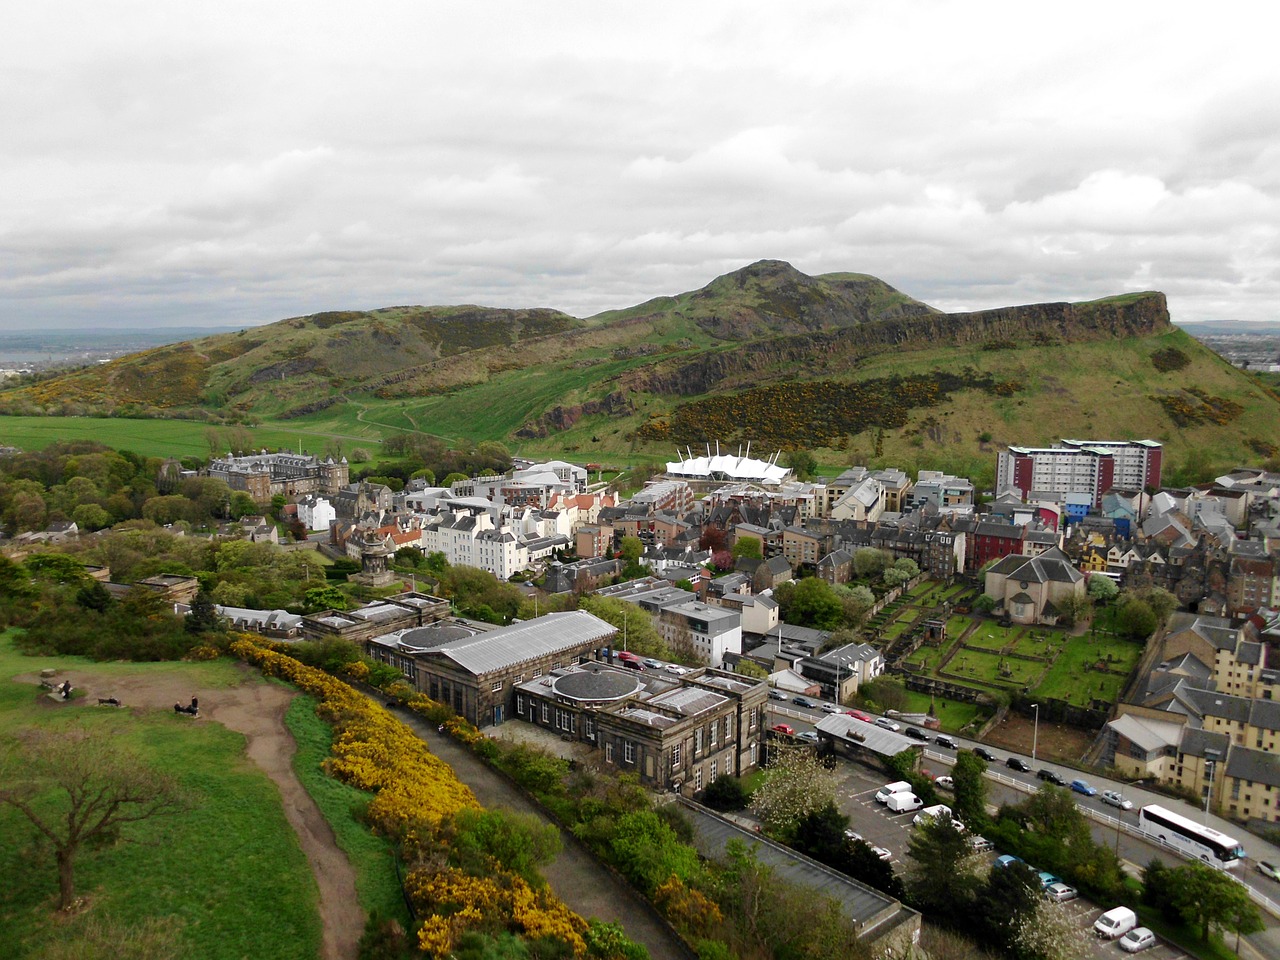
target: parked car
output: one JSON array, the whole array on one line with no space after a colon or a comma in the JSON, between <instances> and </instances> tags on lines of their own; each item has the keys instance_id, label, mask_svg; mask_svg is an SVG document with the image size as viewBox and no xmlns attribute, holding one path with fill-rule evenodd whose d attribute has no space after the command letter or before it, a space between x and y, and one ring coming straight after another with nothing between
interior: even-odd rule
<instances>
[{"instance_id":1,"label":"parked car","mask_svg":"<svg viewBox=\"0 0 1280 960\"><path fill-rule=\"evenodd\" d=\"M949 775L943 775L938 777L933 781L936 788L947 790L954 790L954 779Z\"/></svg>"},{"instance_id":2,"label":"parked car","mask_svg":"<svg viewBox=\"0 0 1280 960\"><path fill-rule=\"evenodd\" d=\"M887 862L893 859L893 853L888 849L881 846L872 846L872 851L880 859Z\"/></svg>"},{"instance_id":3,"label":"parked car","mask_svg":"<svg viewBox=\"0 0 1280 960\"><path fill-rule=\"evenodd\" d=\"M991 841L986 838L979 835L969 835L968 840L970 846L974 851L979 853L991 851L994 847Z\"/></svg>"},{"instance_id":4,"label":"parked car","mask_svg":"<svg viewBox=\"0 0 1280 960\"><path fill-rule=\"evenodd\" d=\"M865 842L862 836L858 833L850 829L845 829L844 834L846 838L852 842Z\"/></svg>"},{"instance_id":5,"label":"parked car","mask_svg":"<svg viewBox=\"0 0 1280 960\"><path fill-rule=\"evenodd\" d=\"M1105 912L1095 921L1094 928L1096 934L1100 937L1114 940L1133 930L1137 925L1136 915L1132 909L1123 906L1114 908Z\"/></svg>"},{"instance_id":6,"label":"parked car","mask_svg":"<svg viewBox=\"0 0 1280 960\"><path fill-rule=\"evenodd\" d=\"M870 723L874 722L871 716L859 710L847 710L845 714L861 721Z\"/></svg>"},{"instance_id":7,"label":"parked car","mask_svg":"<svg viewBox=\"0 0 1280 960\"><path fill-rule=\"evenodd\" d=\"M795 731L791 725L784 723L777 723L772 726L772 731L776 733L787 735L794 735Z\"/></svg>"},{"instance_id":8,"label":"parked car","mask_svg":"<svg viewBox=\"0 0 1280 960\"><path fill-rule=\"evenodd\" d=\"M784 701L788 700L787 695L783 692L772 688L769 692L769 699L777 701Z\"/></svg>"},{"instance_id":9,"label":"parked car","mask_svg":"<svg viewBox=\"0 0 1280 960\"><path fill-rule=\"evenodd\" d=\"M1051 884L1061 882L1061 878L1047 871L1037 871L1037 877L1042 886L1042 889L1047 889Z\"/></svg>"},{"instance_id":10,"label":"parked car","mask_svg":"<svg viewBox=\"0 0 1280 960\"><path fill-rule=\"evenodd\" d=\"M1101 793L1100 799L1104 803L1113 806L1125 811L1133 810L1133 803L1127 799L1117 791L1110 790L1106 790Z\"/></svg>"},{"instance_id":11,"label":"parked car","mask_svg":"<svg viewBox=\"0 0 1280 960\"><path fill-rule=\"evenodd\" d=\"M923 731L914 727L908 727L904 732L906 736L911 738L920 742L928 742L929 736Z\"/></svg>"},{"instance_id":12,"label":"parked car","mask_svg":"<svg viewBox=\"0 0 1280 960\"><path fill-rule=\"evenodd\" d=\"M620 661L623 667L641 671L645 670L643 662L637 659L624 659Z\"/></svg>"},{"instance_id":13,"label":"parked car","mask_svg":"<svg viewBox=\"0 0 1280 960\"><path fill-rule=\"evenodd\" d=\"M1091 797L1097 795L1098 791L1093 787L1085 779L1076 779L1070 782L1070 789L1075 792Z\"/></svg>"},{"instance_id":14,"label":"parked car","mask_svg":"<svg viewBox=\"0 0 1280 960\"><path fill-rule=\"evenodd\" d=\"M816 708L817 704L813 701L806 697L800 696L792 697L792 703L798 706L810 709Z\"/></svg>"},{"instance_id":15,"label":"parked car","mask_svg":"<svg viewBox=\"0 0 1280 960\"><path fill-rule=\"evenodd\" d=\"M1273 864L1267 861L1258 861L1256 865L1258 871L1264 875L1274 880L1280 880L1280 868Z\"/></svg>"},{"instance_id":16,"label":"parked car","mask_svg":"<svg viewBox=\"0 0 1280 960\"><path fill-rule=\"evenodd\" d=\"M901 728L899 724L886 717L881 717L875 718L874 723L879 727L893 731L899 731Z\"/></svg>"},{"instance_id":17,"label":"parked car","mask_svg":"<svg viewBox=\"0 0 1280 960\"><path fill-rule=\"evenodd\" d=\"M819 737L817 733L813 731L802 731L796 735L799 740L812 744L817 744L819 741Z\"/></svg>"},{"instance_id":18,"label":"parked car","mask_svg":"<svg viewBox=\"0 0 1280 960\"><path fill-rule=\"evenodd\" d=\"M990 763L995 762L999 759L995 754L983 747L979 746L974 748L974 753L985 761Z\"/></svg>"},{"instance_id":19,"label":"parked car","mask_svg":"<svg viewBox=\"0 0 1280 960\"><path fill-rule=\"evenodd\" d=\"M913 793L908 791L896 793L889 797L886 802L886 809L893 813L909 812L922 808L923 802Z\"/></svg>"},{"instance_id":20,"label":"parked car","mask_svg":"<svg viewBox=\"0 0 1280 960\"><path fill-rule=\"evenodd\" d=\"M647 658L643 661L645 666L652 669L658 669L662 667L662 663L658 660L654 658Z\"/></svg>"},{"instance_id":21,"label":"parked car","mask_svg":"<svg viewBox=\"0 0 1280 960\"><path fill-rule=\"evenodd\" d=\"M994 862L993 867L1005 868L1017 863L1023 863L1023 859L1010 855L1000 855Z\"/></svg>"},{"instance_id":22,"label":"parked car","mask_svg":"<svg viewBox=\"0 0 1280 960\"><path fill-rule=\"evenodd\" d=\"M943 747L954 750L959 749L954 739L947 735L937 735L934 739L934 743Z\"/></svg>"},{"instance_id":23,"label":"parked car","mask_svg":"<svg viewBox=\"0 0 1280 960\"><path fill-rule=\"evenodd\" d=\"M823 703L821 708L825 713L832 714L840 713L841 709L838 705L830 703Z\"/></svg>"},{"instance_id":24,"label":"parked car","mask_svg":"<svg viewBox=\"0 0 1280 960\"><path fill-rule=\"evenodd\" d=\"M1154 932L1144 926L1129 931L1120 939L1119 945L1122 950L1133 953L1153 947L1157 941Z\"/></svg>"},{"instance_id":25,"label":"parked car","mask_svg":"<svg viewBox=\"0 0 1280 960\"><path fill-rule=\"evenodd\" d=\"M1044 890L1045 896L1052 901L1060 903L1075 899L1078 895L1077 889L1059 880L1045 887Z\"/></svg>"},{"instance_id":26,"label":"parked car","mask_svg":"<svg viewBox=\"0 0 1280 960\"><path fill-rule=\"evenodd\" d=\"M1031 773L1031 766L1019 757L1010 756L1006 761L1006 765L1010 768L1022 772Z\"/></svg>"},{"instance_id":27,"label":"parked car","mask_svg":"<svg viewBox=\"0 0 1280 960\"><path fill-rule=\"evenodd\" d=\"M953 827L960 831L964 831L965 827L963 823L954 817L950 808L943 804L937 804L921 810L913 820L913 826L919 826L944 814L949 818Z\"/></svg>"},{"instance_id":28,"label":"parked car","mask_svg":"<svg viewBox=\"0 0 1280 960\"><path fill-rule=\"evenodd\" d=\"M898 793L912 792L912 783L905 781L897 781L883 785L876 793L874 799L880 803L886 803L890 797Z\"/></svg>"},{"instance_id":29,"label":"parked car","mask_svg":"<svg viewBox=\"0 0 1280 960\"><path fill-rule=\"evenodd\" d=\"M668 664L665 668L667 672L677 676L683 676L689 672L688 668L675 664Z\"/></svg>"},{"instance_id":30,"label":"parked car","mask_svg":"<svg viewBox=\"0 0 1280 960\"><path fill-rule=\"evenodd\" d=\"M1046 768L1041 768L1036 774L1039 779L1064 787L1068 785L1064 778L1055 772Z\"/></svg>"}]
</instances>

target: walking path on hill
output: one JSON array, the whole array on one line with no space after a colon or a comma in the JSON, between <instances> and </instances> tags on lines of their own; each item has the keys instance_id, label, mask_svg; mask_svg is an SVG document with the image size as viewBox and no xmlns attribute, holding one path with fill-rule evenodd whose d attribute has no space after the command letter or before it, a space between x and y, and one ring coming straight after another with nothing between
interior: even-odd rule
<instances>
[{"instance_id":1,"label":"walking path on hill","mask_svg":"<svg viewBox=\"0 0 1280 960\"><path fill-rule=\"evenodd\" d=\"M561 829L562 853L541 871L552 889L570 908L582 916L620 924L630 938L645 946L654 960L688 960L690 955L683 942L654 916L649 905L626 883L595 860L570 833ZM501 775L488 767L465 747L437 731L436 727L415 714L401 710L398 717L426 742L432 752L452 767L456 776L471 789L483 806L532 813L544 821L560 828L545 812Z\"/></svg>"}]
</instances>

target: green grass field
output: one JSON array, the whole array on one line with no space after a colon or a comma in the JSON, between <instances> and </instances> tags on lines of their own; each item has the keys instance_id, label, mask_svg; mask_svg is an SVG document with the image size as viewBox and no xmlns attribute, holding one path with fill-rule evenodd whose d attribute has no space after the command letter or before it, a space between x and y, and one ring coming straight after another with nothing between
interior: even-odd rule
<instances>
[{"instance_id":1,"label":"green grass field","mask_svg":"<svg viewBox=\"0 0 1280 960\"><path fill-rule=\"evenodd\" d=\"M183 814L125 826L121 840L105 848L83 851L77 861L77 891L89 900L91 914L131 924L149 917L176 917L181 956L233 960L248 957L313 958L319 954L320 926L315 883L294 834L284 817L278 789L244 754L245 738L215 723L197 723L162 712L141 712L52 704L33 686L12 681L11 676L33 672L59 658L24 658L12 648L12 632L0 636L0 736L26 728L65 729L75 722L98 736L109 737L177 778L192 805ZM0 808L0 921L5 957L21 958L32 954L52 937L71 935L83 920L55 918L57 879L50 851L35 843L29 822L10 807ZM104 665L132 671L181 670L205 685L220 685L230 678L229 662L202 664L150 664Z\"/></svg>"},{"instance_id":2,"label":"green grass field","mask_svg":"<svg viewBox=\"0 0 1280 960\"><path fill-rule=\"evenodd\" d=\"M1023 628L1016 626L1002 627L995 623L988 621L980 623L979 627L965 640L968 645L996 651L1002 649L1016 638Z\"/></svg>"},{"instance_id":3,"label":"green grass field","mask_svg":"<svg viewBox=\"0 0 1280 960\"><path fill-rule=\"evenodd\" d=\"M1010 658L1002 658L998 655L972 650L964 650L957 654L947 666L947 672L968 681L991 686L1020 687L1028 685L1035 681L1044 670L1044 664ZM1000 671L1001 662L1011 673L1007 676L1002 675Z\"/></svg>"},{"instance_id":4,"label":"green grass field","mask_svg":"<svg viewBox=\"0 0 1280 960\"><path fill-rule=\"evenodd\" d=\"M1142 653L1142 644L1111 638L1099 638L1095 640L1087 635L1074 639L1065 647L1043 681L1034 692L1036 696L1061 699L1082 706L1093 698L1111 701L1115 700ZM1088 665L1104 659L1111 655L1110 669L1119 673L1104 673L1086 669Z\"/></svg>"},{"instance_id":5,"label":"green grass field","mask_svg":"<svg viewBox=\"0 0 1280 960\"><path fill-rule=\"evenodd\" d=\"M977 717L986 716L990 711L975 704L958 701L942 697L934 697L933 703L943 731L951 733L957 733ZM930 695L913 691L906 691L907 699L906 712L919 713L926 713L930 707Z\"/></svg>"}]
</instances>

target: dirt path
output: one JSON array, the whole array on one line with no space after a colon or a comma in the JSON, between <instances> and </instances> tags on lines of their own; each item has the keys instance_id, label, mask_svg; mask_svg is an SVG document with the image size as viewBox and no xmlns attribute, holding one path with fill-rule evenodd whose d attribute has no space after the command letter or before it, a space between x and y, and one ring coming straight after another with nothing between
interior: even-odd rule
<instances>
[{"instance_id":1,"label":"dirt path","mask_svg":"<svg viewBox=\"0 0 1280 960\"><path fill-rule=\"evenodd\" d=\"M283 686L254 681L258 673L245 667L245 682L233 687L193 689L182 680L164 676L101 677L88 670L61 670L57 680L70 679L74 688L86 694L71 705L96 705L98 697L116 697L128 708L172 710L174 702L188 703L193 695L199 697L201 717L193 722L217 722L246 736L246 754L279 788L286 818L295 831L319 889L323 960L354 960L365 920L356 893L354 869L337 843L329 825L291 767L296 745L284 722L285 711L294 693ZM14 679L35 684L39 678L31 675Z\"/></svg>"}]
</instances>

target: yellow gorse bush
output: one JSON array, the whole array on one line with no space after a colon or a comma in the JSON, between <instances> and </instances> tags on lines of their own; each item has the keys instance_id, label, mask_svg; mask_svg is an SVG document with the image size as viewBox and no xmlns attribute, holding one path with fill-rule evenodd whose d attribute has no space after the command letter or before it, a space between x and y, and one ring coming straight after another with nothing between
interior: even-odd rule
<instances>
[{"instance_id":1,"label":"yellow gorse bush","mask_svg":"<svg viewBox=\"0 0 1280 960\"><path fill-rule=\"evenodd\" d=\"M320 700L318 714L334 727L332 754L324 766L337 779L374 794L366 814L373 828L402 840L411 848L425 841L438 844L438 824L463 809L480 807L470 789L402 723L366 697L326 673L246 638L231 644L234 655L259 667L267 675L284 678ZM435 957L447 957L463 933L471 929L504 928L531 938L551 937L567 943L578 957L585 955L587 923L548 890L531 888L523 879L500 868L483 878L452 868L422 868L409 873L404 885L419 915L426 917L418 933L419 948ZM485 737L462 718L450 718L445 724L454 736L469 743ZM425 712L440 705L406 687L398 692L400 699L417 712Z\"/></svg>"}]
</instances>

